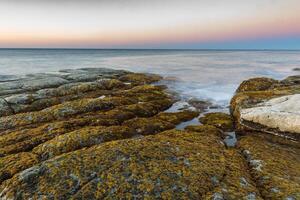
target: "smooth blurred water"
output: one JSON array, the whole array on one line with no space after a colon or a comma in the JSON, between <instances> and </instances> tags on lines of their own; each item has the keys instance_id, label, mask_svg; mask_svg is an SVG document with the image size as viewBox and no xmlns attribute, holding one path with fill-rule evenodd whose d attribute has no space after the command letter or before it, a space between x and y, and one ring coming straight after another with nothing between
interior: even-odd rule
<instances>
[{"instance_id":1,"label":"smooth blurred water","mask_svg":"<svg viewBox=\"0 0 300 200\"><path fill-rule=\"evenodd\" d=\"M105 67L119 69L125 69L137 72L148 72L160 74L167 77L176 77L179 81L166 81L170 88L180 93L185 98L196 97L202 99L210 99L222 105L227 105L235 90L240 82L250 77L265 76L281 79L287 76L297 74L291 69L300 67L300 51L215 51L211 50L207 51L199 50L85 50L29 49L25 50L7 49L2 49L0 52L0 75L22 75L30 73L45 72L50 72L68 68L97 67Z\"/></svg>"}]
</instances>

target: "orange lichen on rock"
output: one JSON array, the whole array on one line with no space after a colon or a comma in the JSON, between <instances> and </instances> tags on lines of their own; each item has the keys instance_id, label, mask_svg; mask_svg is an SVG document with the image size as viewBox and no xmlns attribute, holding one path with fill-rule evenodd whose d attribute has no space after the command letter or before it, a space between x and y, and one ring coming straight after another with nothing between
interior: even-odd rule
<instances>
[{"instance_id":1,"label":"orange lichen on rock","mask_svg":"<svg viewBox=\"0 0 300 200\"><path fill-rule=\"evenodd\" d=\"M239 147L244 156L247 160L252 174L262 195L266 199L300 199L300 152L299 143L287 140L283 138L271 139L268 135L266 136L261 133L253 133L250 135L242 137L238 144ZM270 136L273 137L278 137L276 136Z\"/></svg>"},{"instance_id":2,"label":"orange lichen on rock","mask_svg":"<svg viewBox=\"0 0 300 200\"><path fill-rule=\"evenodd\" d=\"M19 154L15 154L0 158L0 183L5 180L10 178L15 174L32 166L38 163L38 160L36 155L31 153L17 153Z\"/></svg>"},{"instance_id":3,"label":"orange lichen on rock","mask_svg":"<svg viewBox=\"0 0 300 200\"><path fill-rule=\"evenodd\" d=\"M232 116L224 113L207 113L201 116L199 120L203 125L188 125L181 131L175 129L198 120L199 113L204 111L211 104L193 100L199 112L184 110L175 112L165 111L172 106L176 98L168 93L165 86L149 85L160 80L161 76L135 73L118 70L89 68L75 70L62 70L62 74L49 75L41 73L30 78L0 84L0 114L4 113L0 118L0 199L212 199L243 199L248 200L259 199L300 199L300 178L299 142L263 134L264 129L258 126L260 133L245 126L245 122L240 119L242 109L252 107L271 98L300 92L299 77L290 77L281 81L265 78L255 78L243 82L231 102ZM232 146L227 145L229 135L239 140L238 145Z\"/></svg>"},{"instance_id":4,"label":"orange lichen on rock","mask_svg":"<svg viewBox=\"0 0 300 200\"><path fill-rule=\"evenodd\" d=\"M0 188L1 194L1 198L13 198L17 196L22 199L31 198L61 198L86 199L119 198L160 198L164 199L173 198L186 198L199 199L214 187L214 179L221 180L225 170L225 158L223 154L224 148L219 142L218 138L212 135L205 137L193 132L185 132L172 130L153 136L149 136L142 138L115 141L72 152L41 163L18 174L3 183Z\"/></svg>"}]
</instances>

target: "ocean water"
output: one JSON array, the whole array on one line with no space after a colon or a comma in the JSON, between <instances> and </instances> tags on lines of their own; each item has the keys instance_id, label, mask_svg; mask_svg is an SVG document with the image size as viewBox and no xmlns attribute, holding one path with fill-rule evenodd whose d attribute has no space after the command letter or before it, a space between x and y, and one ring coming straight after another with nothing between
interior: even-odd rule
<instances>
[{"instance_id":1,"label":"ocean water","mask_svg":"<svg viewBox=\"0 0 300 200\"><path fill-rule=\"evenodd\" d=\"M0 49L0 75L24 75L29 73L48 72L53 72L61 69L91 67L105 67L117 69L124 69L136 72L146 72L159 74L167 78L164 82L173 90L179 93L183 99L194 98L210 100L225 107L229 102L240 82L248 78L253 77L263 76L281 79L287 76L298 74L291 69L300 67L300 51L220 51L210 50L206 51L202 50L89 50L69 49L65 50L61 49Z\"/></svg>"}]
</instances>

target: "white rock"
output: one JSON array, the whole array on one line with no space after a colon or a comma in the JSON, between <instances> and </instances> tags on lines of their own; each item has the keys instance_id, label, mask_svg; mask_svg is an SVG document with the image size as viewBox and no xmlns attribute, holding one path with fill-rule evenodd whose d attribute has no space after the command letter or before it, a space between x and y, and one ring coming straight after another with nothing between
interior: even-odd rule
<instances>
[{"instance_id":1,"label":"white rock","mask_svg":"<svg viewBox=\"0 0 300 200\"><path fill-rule=\"evenodd\" d=\"M274 128L279 130L283 132L300 133L300 94L293 94L295 95L290 95L272 99L263 103L257 105L256 107L244 109L241 109L241 120L244 120L260 124L270 128Z\"/></svg>"}]
</instances>

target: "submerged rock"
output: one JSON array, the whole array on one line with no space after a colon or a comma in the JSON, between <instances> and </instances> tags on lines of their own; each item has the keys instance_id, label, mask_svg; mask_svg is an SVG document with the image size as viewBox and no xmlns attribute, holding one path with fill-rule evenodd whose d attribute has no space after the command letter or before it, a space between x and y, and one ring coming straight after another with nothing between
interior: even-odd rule
<instances>
[{"instance_id":1,"label":"submerged rock","mask_svg":"<svg viewBox=\"0 0 300 200\"><path fill-rule=\"evenodd\" d=\"M300 71L300 68L293 68L293 71Z\"/></svg>"},{"instance_id":2,"label":"submerged rock","mask_svg":"<svg viewBox=\"0 0 300 200\"><path fill-rule=\"evenodd\" d=\"M12 75L0 75L0 82L14 81L15 80L19 79L20 77Z\"/></svg>"},{"instance_id":3,"label":"submerged rock","mask_svg":"<svg viewBox=\"0 0 300 200\"><path fill-rule=\"evenodd\" d=\"M209 108L214 106L210 101L200 100L199 100L195 98L191 98L193 99L189 99L188 102L188 103L199 111L202 112L208 110Z\"/></svg>"}]
</instances>

